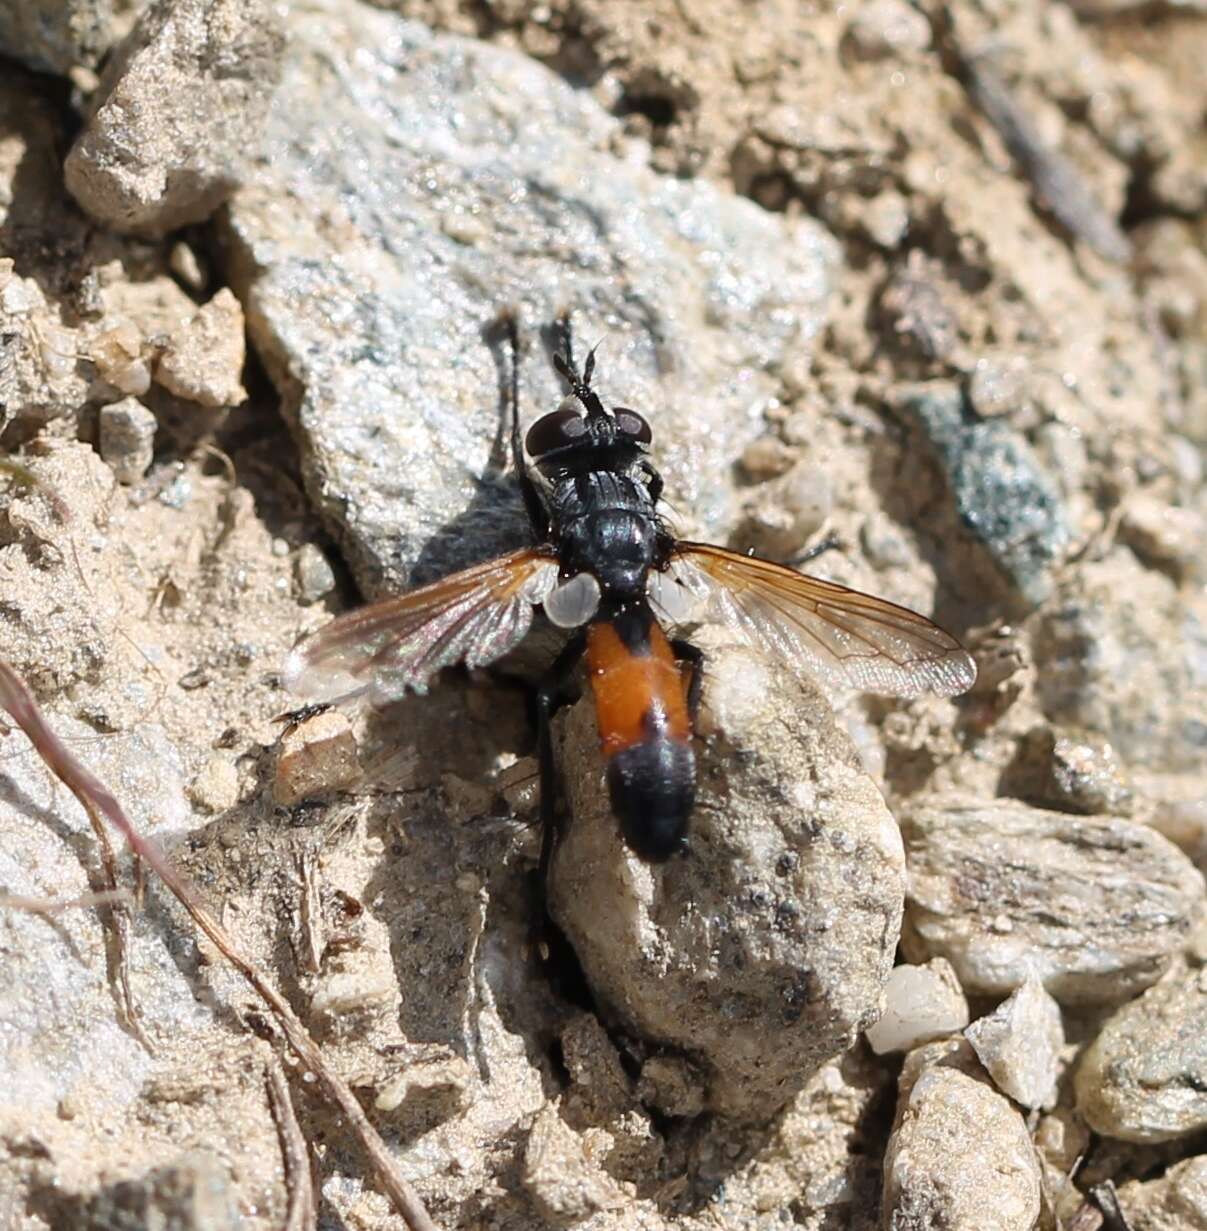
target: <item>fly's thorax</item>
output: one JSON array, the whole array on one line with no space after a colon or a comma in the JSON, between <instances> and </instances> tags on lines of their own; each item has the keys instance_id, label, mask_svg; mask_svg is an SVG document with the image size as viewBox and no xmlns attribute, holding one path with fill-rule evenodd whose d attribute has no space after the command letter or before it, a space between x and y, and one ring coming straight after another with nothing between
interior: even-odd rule
<instances>
[{"instance_id":1,"label":"fly's thorax","mask_svg":"<svg viewBox=\"0 0 1207 1231\"><path fill-rule=\"evenodd\" d=\"M648 491L638 478L610 471L595 471L564 477L554 488L550 502L554 539L565 575L588 571L596 578L604 595L611 599L644 596L648 572L661 552L658 523Z\"/></svg>"}]
</instances>

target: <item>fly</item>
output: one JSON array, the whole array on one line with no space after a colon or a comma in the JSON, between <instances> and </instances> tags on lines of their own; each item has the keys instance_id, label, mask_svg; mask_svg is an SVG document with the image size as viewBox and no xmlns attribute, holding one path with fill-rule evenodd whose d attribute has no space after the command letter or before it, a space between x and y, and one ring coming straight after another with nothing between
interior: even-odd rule
<instances>
[{"instance_id":1,"label":"fly","mask_svg":"<svg viewBox=\"0 0 1207 1231\"><path fill-rule=\"evenodd\" d=\"M743 641L824 683L894 696L961 694L976 680L973 660L956 639L919 613L758 557L674 538L658 509L664 483L647 455L653 438L648 422L632 408L604 406L592 385L596 352L590 352L580 373L574 361L569 318L559 318L554 365L571 392L559 408L539 418L522 438L518 404L518 341L515 319L505 318L511 350L511 440L513 460L535 544L334 619L292 652L284 670L285 687L310 699L331 701L361 695L380 703L423 689L440 669L458 663L477 668L502 658L525 638L537 609L570 636L538 691L538 744L545 865L552 850L556 780L551 731L552 715L573 696L572 679L583 662L593 696L611 806L627 846L646 862L661 863L684 847L697 788L693 732L704 660L695 645L666 631L702 620L720 621Z\"/></svg>"}]
</instances>

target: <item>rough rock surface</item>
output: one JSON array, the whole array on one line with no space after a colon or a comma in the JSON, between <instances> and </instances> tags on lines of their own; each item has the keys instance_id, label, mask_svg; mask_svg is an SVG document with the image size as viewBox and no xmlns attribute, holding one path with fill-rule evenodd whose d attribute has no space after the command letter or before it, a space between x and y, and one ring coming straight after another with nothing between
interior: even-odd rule
<instances>
[{"instance_id":1,"label":"rough rock surface","mask_svg":"<svg viewBox=\"0 0 1207 1231\"><path fill-rule=\"evenodd\" d=\"M972 1023L964 1032L978 1058L999 1089L1025 1108L1051 1107L1055 1101L1059 1060L1065 1039L1059 1006L1033 974L1017 990L992 1012Z\"/></svg>"},{"instance_id":2,"label":"rough rock surface","mask_svg":"<svg viewBox=\"0 0 1207 1231\"><path fill-rule=\"evenodd\" d=\"M1037 629L1036 648L1047 665L1039 680L1040 698L1051 721L1074 724L1106 738L1122 757L1151 769L1172 771L1193 769L1202 766L1207 729L1202 717L1207 710L1207 605L1201 594L1185 593L1158 571L1143 568L1130 553L1121 551L1106 560L1089 563L1064 578Z\"/></svg>"},{"instance_id":3,"label":"rough rock surface","mask_svg":"<svg viewBox=\"0 0 1207 1231\"><path fill-rule=\"evenodd\" d=\"M766 371L779 363L804 362L819 328L834 246L817 224L780 220L705 184L660 180L637 159L601 152L619 127L600 107L537 65L512 53L446 37L367 9L330 4L311 7L291 26L291 47L269 117L263 160L229 207L229 242L252 333L297 425L310 493L327 517L363 589L374 593L481 559L525 540L515 488L495 480L508 452L500 447L500 397L508 359L486 333L502 308L517 304L529 337L521 378L522 413L526 421L559 405L563 392L535 337L563 306L576 309L581 352L601 341L596 383L606 402L642 408L653 424L658 457L684 527L712 532L728 514L725 466L758 431L763 407L777 387Z\"/></svg>"},{"instance_id":4,"label":"rough rock surface","mask_svg":"<svg viewBox=\"0 0 1207 1231\"><path fill-rule=\"evenodd\" d=\"M550 911L573 944L592 989L615 1018L644 1038L684 1051L708 1071L710 1108L737 1118L763 1122L874 1019L897 940L903 882L900 842L892 817L821 696L811 687L774 675L765 662L748 652L722 646L710 658L702 696L700 792L687 854L661 866L643 864L625 848L607 799L590 702L577 705L562 733L564 774L573 823L559 842L550 875Z\"/></svg>"},{"instance_id":5,"label":"rough rock surface","mask_svg":"<svg viewBox=\"0 0 1207 1231\"><path fill-rule=\"evenodd\" d=\"M706 1113L712 1075L687 1053L637 1038L585 997L570 960L524 960L538 910L526 887L538 856L532 733L516 687L454 674L392 714L349 715L372 793L284 807L272 803L281 657L298 636L353 601L341 553L371 590L464 562L522 532L495 442L506 357L477 333L500 299L518 300L530 329L521 378L526 423L561 397L534 332L562 302L576 307L581 351L601 337L600 390L649 414L677 528L792 559L831 535L840 543L807 567L936 616L977 651L984 687L957 701L834 699L867 769L902 816L925 794L1018 798L1053 809L1152 824L1207 869L1207 796L1202 765L1207 306L1206 26L1200 5L1023 1L917 6L898 0L803 6L796 0L739 0L391 0L410 17L476 40L450 44L348 0L278 7L301 35L271 147L238 154L277 160L253 171L245 244L224 212L163 242L118 235L82 214L63 186L62 160L95 102L123 97L92 74L104 4L0 4L18 42L0 71L0 645L89 760L111 745L134 763L100 764L129 802L158 800L188 835L169 846L248 952L263 961L348 1080L443 1231L546 1227L537 1207L584 1211L560 1176L523 1184L534 1124L550 1125L600 1203L590 1231L877 1231L897 1064L859 1043L820 1068L771 1124L743 1125ZM96 867L95 844L57 790L12 843L38 902L0 896L0 930L20 931L13 971L45 972L3 1044L22 1072L62 1073L60 1039L79 1040L90 1071L65 1097L26 1104L0 1131L0 1225L20 1231L160 1222L277 1231L287 1220L280 1143L266 1098L262 1010L154 888L134 922L132 988L159 1051L145 1058L125 1034L94 909L45 899ZM1201 1225L1197 1133L1152 1145L1092 1134L1072 1104L1072 1080L1034 1129L1054 1215L1071 1227L1091 1184L1113 1177L1142 1231ZM249 317L248 403L205 414L152 379L164 348L228 283ZM324 1225L391 1231L398 1225L339 1119L284 1057L303 1131L316 1143ZM310 426L289 437L266 368L293 423L323 396L366 409L350 449L378 466L374 553L359 552L325 491L362 490L309 456ZM1098 936L1045 919L1031 892L1062 913L1079 860L1033 882L999 867L1010 846L971 859L978 919L1100 958ZM209 79L188 56L163 74L180 93L142 89L138 153L160 157L180 112L206 105L189 166L216 148ZM98 409L133 395L158 422L151 467L126 485L98 457ZM977 107L967 66L979 57L1022 119L1026 142ZM904 401L919 389L946 390L959 413L930 432ZM1070 1075L1101 1025L1102 1005L1068 1010ZM1152 1076L1159 1102L1201 1081L1186 1054ZM1095 238L1121 231L1135 258L1120 266L1094 252ZM275 244L289 257L274 286L249 294ZM1175 1053L1174 1019L1142 1036L1156 1058ZM1207 928L1169 943L1207 958ZM64 979L87 986L83 1004L50 996ZM980 474L972 461L1017 462L1009 476ZM1135 903L1114 884L1103 908ZM27 759L5 735L5 767Z\"/></svg>"},{"instance_id":6,"label":"rough rock surface","mask_svg":"<svg viewBox=\"0 0 1207 1231\"><path fill-rule=\"evenodd\" d=\"M1011 991L1034 974L1060 1002L1119 1002L1156 981L1189 936L1203 897L1202 877L1176 847L1146 827L1115 818L1090 818L1045 811L1012 801L939 798L920 802L901 817L911 881L902 945L913 961L941 955L952 963L965 990L992 995Z\"/></svg>"},{"instance_id":7,"label":"rough rock surface","mask_svg":"<svg viewBox=\"0 0 1207 1231\"><path fill-rule=\"evenodd\" d=\"M931 1044L908 1055L901 1077L896 1119L885 1160L883 1224L887 1231L922 1231L939 1226L954 1231L1032 1231L1040 1211L1040 1168L1021 1114L985 1081L962 1044Z\"/></svg>"},{"instance_id":8,"label":"rough rock surface","mask_svg":"<svg viewBox=\"0 0 1207 1231\"><path fill-rule=\"evenodd\" d=\"M1058 489L1024 438L1006 425L978 417L957 385L945 381L910 388L900 399L901 408L919 424L949 484L957 517L997 569L1031 607L1039 603L1051 589L1051 572L1071 538Z\"/></svg>"},{"instance_id":9,"label":"rough rock surface","mask_svg":"<svg viewBox=\"0 0 1207 1231\"><path fill-rule=\"evenodd\" d=\"M968 1005L951 965L945 959L937 958L922 966L900 965L893 969L885 986L883 1015L866 1033L869 1045L878 1055L898 1051L905 1051L962 1030L969 1022Z\"/></svg>"},{"instance_id":10,"label":"rough rock surface","mask_svg":"<svg viewBox=\"0 0 1207 1231\"><path fill-rule=\"evenodd\" d=\"M1207 1157L1197 1156L1178 1163L1157 1179L1146 1182L1134 1182L1122 1186L1119 1191L1119 1201L1132 1231L1207 1231Z\"/></svg>"},{"instance_id":11,"label":"rough rock surface","mask_svg":"<svg viewBox=\"0 0 1207 1231\"><path fill-rule=\"evenodd\" d=\"M1080 1063L1076 1076L1077 1105L1090 1126L1100 1134L1129 1141L1154 1142L1185 1136L1207 1125L1207 970L1195 969L1172 974L1138 999L1121 1008L1107 1021Z\"/></svg>"},{"instance_id":12,"label":"rough rock surface","mask_svg":"<svg viewBox=\"0 0 1207 1231\"><path fill-rule=\"evenodd\" d=\"M129 5L112 0L22 0L0 7L0 51L21 61L36 71L66 73L76 65L92 69L117 38L121 28L118 13Z\"/></svg>"},{"instance_id":13,"label":"rough rock surface","mask_svg":"<svg viewBox=\"0 0 1207 1231\"><path fill-rule=\"evenodd\" d=\"M229 289L223 288L189 320L168 336L155 368L155 380L178 397L212 408L240 405L248 396L240 383L245 359L244 320L241 306Z\"/></svg>"},{"instance_id":14,"label":"rough rock surface","mask_svg":"<svg viewBox=\"0 0 1207 1231\"><path fill-rule=\"evenodd\" d=\"M265 109L274 84L283 41L277 8L265 0L158 0L142 13L135 27L108 64L90 118L67 158L64 175L70 192L91 216L115 230L156 235L208 217L236 186L247 158L257 148Z\"/></svg>"}]
</instances>

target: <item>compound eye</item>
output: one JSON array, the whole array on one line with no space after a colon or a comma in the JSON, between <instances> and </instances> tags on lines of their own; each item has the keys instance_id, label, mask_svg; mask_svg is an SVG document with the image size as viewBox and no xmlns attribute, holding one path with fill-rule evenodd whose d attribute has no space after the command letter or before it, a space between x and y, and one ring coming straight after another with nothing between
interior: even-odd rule
<instances>
[{"instance_id":1,"label":"compound eye","mask_svg":"<svg viewBox=\"0 0 1207 1231\"><path fill-rule=\"evenodd\" d=\"M637 443L644 444L651 444L652 434L649 424L642 416L632 409L617 406L613 411L617 431L622 435L629 437Z\"/></svg>"},{"instance_id":2,"label":"compound eye","mask_svg":"<svg viewBox=\"0 0 1207 1231\"><path fill-rule=\"evenodd\" d=\"M565 407L541 417L528 431L525 442L528 453L534 458L538 458L556 449L576 443L586 435L587 425L585 417L576 409Z\"/></svg>"}]
</instances>

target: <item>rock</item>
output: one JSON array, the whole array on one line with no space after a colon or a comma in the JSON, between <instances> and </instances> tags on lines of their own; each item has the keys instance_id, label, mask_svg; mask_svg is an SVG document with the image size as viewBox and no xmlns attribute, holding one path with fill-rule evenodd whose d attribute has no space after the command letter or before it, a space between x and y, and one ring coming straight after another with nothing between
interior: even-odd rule
<instances>
[{"instance_id":1,"label":"rock","mask_svg":"<svg viewBox=\"0 0 1207 1231\"><path fill-rule=\"evenodd\" d=\"M920 250L914 249L892 273L881 292L877 305L879 321L893 348L906 356L919 358L926 362L943 361L951 356L959 341L958 320L947 302L939 281L939 269L926 261Z\"/></svg>"},{"instance_id":2,"label":"rock","mask_svg":"<svg viewBox=\"0 0 1207 1231\"><path fill-rule=\"evenodd\" d=\"M92 217L117 230L156 235L207 218L238 184L246 159L257 150L264 113L276 79L283 42L276 9L268 0L158 0L142 13L132 32L110 59L95 99L94 110L66 160L64 171L68 190Z\"/></svg>"},{"instance_id":3,"label":"rock","mask_svg":"<svg viewBox=\"0 0 1207 1231\"><path fill-rule=\"evenodd\" d=\"M1025 439L1002 421L978 419L970 413L960 388L945 380L909 386L899 397L899 405L922 428L948 481L959 521L983 549L1000 574L1030 606L1039 605L1052 589L1052 570L1071 539L1065 512L1056 486Z\"/></svg>"},{"instance_id":4,"label":"rock","mask_svg":"<svg viewBox=\"0 0 1207 1231\"><path fill-rule=\"evenodd\" d=\"M120 393L132 396L141 396L147 393L151 384L151 372L148 360L150 349L143 334L131 320L119 319L94 337L89 348L89 355L95 367L98 378Z\"/></svg>"},{"instance_id":5,"label":"rock","mask_svg":"<svg viewBox=\"0 0 1207 1231\"><path fill-rule=\"evenodd\" d=\"M1133 1181L1121 1186L1118 1191L1119 1203L1127 1219L1130 1231L1207 1231L1207 1156L1200 1155L1177 1163L1156 1179L1145 1182Z\"/></svg>"},{"instance_id":6,"label":"rock","mask_svg":"<svg viewBox=\"0 0 1207 1231\"><path fill-rule=\"evenodd\" d=\"M0 944L4 950L4 993L0 1003L0 1123L36 1123L40 1117L57 1118L59 1101L87 1089L88 1116L119 1117L155 1069L157 1062L123 1026L105 973L107 944L96 910L60 910L48 919L22 910L0 909ZM80 805L44 768L21 735L10 733L4 738L8 757L0 784L0 884L6 894L35 899L69 899L93 892L90 876L96 857L91 827ZM116 794L141 832L165 845L192 826L179 757L159 727L145 722L130 732L97 739L95 730L77 721L52 716L55 729ZM196 1001L188 975L180 964L179 939L172 928L132 927L130 943L131 980L145 1031L153 1041L209 1026L210 1010Z\"/></svg>"},{"instance_id":7,"label":"rock","mask_svg":"<svg viewBox=\"0 0 1207 1231\"><path fill-rule=\"evenodd\" d=\"M1201 771L1207 742L1207 618L1207 598L1192 589L1179 589L1169 577L1142 567L1131 553L1120 548L1101 560L1085 562L1063 575L1050 601L1040 614L1034 636L1035 655L1042 668L1037 677L1040 701L1049 720L1100 735L1111 744L1123 762L1154 771Z\"/></svg>"},{"instance_id":8,"label":"rock","mask_svg":"<svg viewBox=\"0 0 1207 1231\"><path fill-rule=\"evenodd\" d=\"M1033 974L1009 997L990 1014L975 1021L964 1032L981 1062L1000 1090L1027 1109L1051 1107L1055 1104L1060 1051L1064 1045L1064 1033L1059 1007Z\"/></svg>"},{"instance_id":9,"label":"rock","mask_svg":"<svg viewBox=\"0 0 1207 1231\"><path fill-rule=\"evenodd\" d=\"M1203 878L1170 842L1145 827L1115 818L1080 818L1042 810L1009 800L978 801L955 796L922 800L901 817L911 884L901 945L911 962L942 955L952 963L965 992L997 996L1014 991L1033 973L1061 1003L1113 1003L1133 995L1157 980L1188 937L1204 894Z\"/></svg>"},{"instance_id":10,"label":"rock","mask_svg":"<svg viewBox=\"0 0 1207 1231\"><path fill-rule=\"evenodd\" d=\"M1098 813L1127 817L1135 810L1135 793L1110 744L1096 735L1051 728L1045 725L1027 733L1020 741L1015 762L1002 777L1003 793L1063 811L1088 815Z\"/></svg>"},{"instance_id":11,"label":"rock","mask_svg":"<svg viewBox=\"0 0 1207 1231\"><path fill-rule=\"evenodd\" d=\"M553 1226L570 1226L600 1212L621 1209L632 1200L595 1160L587 1156L582 1138L566 1125L554 1104L546 1104L535 1117L525 1150L521 1180L541 1219Z\"/></svg>"},{"instance_id":12,"label":"rock","mask_svg":"<svg viewBox=\"0 0 1207 1231\"><path fill-rule=\"evenodd\" d=\"M199 1150L188 1153L173 1163L152 1169L140 1177L112 1183L94 1193L53 1192L50 1198L62 1226L70 1226L79 1231L121 1231L135 1227L148 1231L238 1231L242 1224L226 1166L213 1156Z\"/></svg>"},{"instance_id":13,"label":"rock","mask_svg":"<svg viewBox=\"0 0 1207 1231\"><path fill-rule=\"evenodd\" d=\"M885 1008L882 1016L866 1033L869 1045L877 1055L909 1050L921 1044L953 1034L967 1026L969 1019L968 1005L950 964L941 957L922 966L900 965L893 969L884 988Z\"/></svg>"},{"instance_id":14,"label":"rock","mask_svg":"<svg viewBox=\"0 0 1207 1231\"><path fill-rule=\"evenodd\" d=\"M1081 1060L1075 1079L1078 1109L1093 1129L1103 1135L1133 1142L1157 1142L1182 1137L1207 1126L1207 967L1174 974L1111 1016Z\"/></svg>"},{"instance_id":15,"label":"rock","mask_svg":"<svg viewBox=\"0 0 1207 1231\"><path fill-rule=\"evenodd\" d=\"M407 1103L408 1118L420 1117L430 1121L441 1122L463 1112L471 1101L474 1082L474 1075L468 1063L460 1056L443 1048L440 1053L425 1059L410 1061L403 1070L383 1085L374 1102L375 1110L390 1115Z\"/></svg>"},{"instance_id":16,"label":"rock","mask_svg":"<svg viewBox=\"0 0 1207 1231\"><path fill-rule=\"evenodd\" d=\"M572 818L555 851L548 886L550 912L572 943L599 1003L632 1034L687 1054L706 1074L709 1109L746 1121L766 1122L826 1062L845 1050L875 1016L896 944L903 870L897 828L825 700L812 686L772 669L754 653L728 647L712 653L712 641L701 639L708 657L696 752L700 762L699 795L686 854L660 866L641 863L624 845L606 796L592 707L584 700L558 725L559 761Z\"/></svg>"},{"instance_id":17,"label":"rock","mask_svg":"<svg viewBox=\"0 0 1207 1231\"><path fill-rule=\"evenodd\" d=\"M673 1055L652 1056L642 1067L638 1092L643 1102L666 1116L693 1117L700 1115L705 1106L705 1092L698 1070L685 1057Z\"/></svg>"},{"instance_id":18,"label":"rock","mask_svg":"<svg viewBox=\"0 0 1207 1231\"><path fill-rule=\"evenodd\" d=\"M1039 1216L1041 1199L1040 1168L1022 1116L1004 1097L966 1070L969 1058L924 1048L908 1056L901 1078L896 1120L885 1159L882 1225L888 1231L929 1231L940 1226L946 1231L1032 1231Z\"/></svg>"},{"instance_id":19,"label":"rock","mask_svg":"<svg viewBox=\"0 0 1207 1231\"><path fill-rule=\"evenodd\" d=\"M852 52L858 59L879 60L925 50L931 43L930 24L922 12L916 10L902 0L872 0L858 6L847 30L846 39Z\"/></svg>"},{"instance_id":20,"label":"rock","mask_svg":"<svg viewBox=\"0 0 1207 1231\"><path fill-rule=\"evenodd\" d=\"M337 710L327 710L303 719L283 732L279 744L273 788L273 798L278 805L289 806L349 786L359 778L360 772L357 755L357 743L348 718Z\"/></svg>"},{"instance_id":21,"label":"rock","mask_svg":"<svg viewBox=\"0 0 1207 1231\"><path fill-rule=\"evenodd\" d=\"M113 0L21 0L0 7L0 52L22 62L36 71L64 75L75 66L95 67L120 33Z\"/></svg>"},{"instance_id":22,"label":"rock","mask_svg":"<svg viewBox=\"0 0 1207 1231\"><path fill-rule=\"evenodd\" d=\"M239 790L238 772L235 765L225 757L217 755L209 758L189 787L189 798L204 812L215 814L222 813L234 806L238 800Z\"/></svg>"},{"instance_id":23,"label":"rock","mask_svg":"<svg viewBox=\"0 0 1207 1231\"><path fill-rule=\"evenodd\" d=\"M170 335L155 368L155 381L179 397L212 408L235 406L246 400L247 394L240 382L245 356L243 309L230 290L223 288L180 329Z\"/></svg>"},{"instance_id":24,"label":"rock","mask_svg":"<svg viewBox=\"0 0 1207 1231\"><path fill-rule=\"evenodd\" d=\"M507 370L506 354L483 336L504 306L519 305L527 343L519 377L524 422L559 405L564 392L535 338L563 305L575 308L580 354L603 338L595 381L605 401L647 409L652 416L657 457L684 529L703 537L731 522L730 468L745 446L765 431L762 409L780 388L768 369L808 352L821 324L836 245L816 223L778 218L708 184L661 178L640 163L601 152L622 128L591 99L532 61L500 48L442 36L383 12L349 4L297 10L258 169L232 201L223 223L232 279L248 309L248 328L297 428L309 494L326 517L363 591L379 595L528 541L520 502L512 481L499 482L500 382Z\"/></svg>"},{"instance_id":25,"label":"rock","mask_svg":"<svg viewBox=\"0 0 1207 1231\"><path fill-rule=\"evenodd\" d=\"M136 483L144 476L153 458L155 433L158 425L155 415L135 398L131 397L100 408L98 419L99 450L103 459L112 469L119 482L126 484Z\"/></svg>"},{"instance_id":26,"label":"rock","mask_svg":"<svg viewBox=\"0 0 1207 1231\"><path fill-rule=\"evenodd\" d=\"M1152 496L1137 493L1124 502L1119 524L1119 539L1130 546L1142 560L1169 573L1178 581L1203 581L1202 545L1207 533L1207 526L1202 515L1194 509L1176 506Z\"/></svg>"},{"instance_id":27,"label":"rock","mask_svg":"<svg viewBox=\"0 0 1207 1231\"><path fill-rule=\"evenodd\" d=\"M294 560L294 570L297 583L299 601L306 605L314 604L335 589L336 579L331 565L320 548L313 544L307 542L299 548Z\"/></svg>"}]
</instances>

